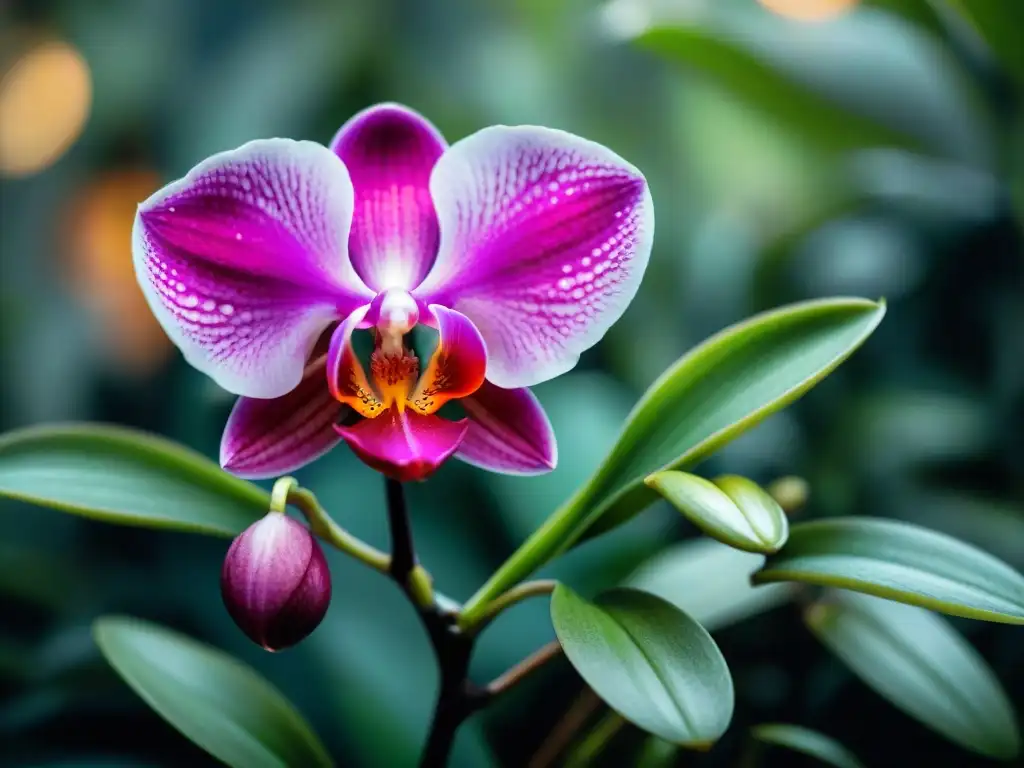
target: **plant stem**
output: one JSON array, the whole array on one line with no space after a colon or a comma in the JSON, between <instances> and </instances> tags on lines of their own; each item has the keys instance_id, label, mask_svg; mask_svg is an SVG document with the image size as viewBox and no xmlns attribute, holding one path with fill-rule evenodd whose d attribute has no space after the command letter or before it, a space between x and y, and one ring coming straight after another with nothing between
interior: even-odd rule
<instances>
[{"instance_id":1,"label":"plant stem","mask_svg":"<svg viewBox=\"0 0 1024 768\"><path fill-rule=\"evenodd\" d=\"M294 504L302 513L307 520L313 533L343 552L384 574L390 573L391 561L386 554L357 538L336 523L325 511L311 491L300 487L295 479L290 477L283 477L276 482L273 489L271 509L283 513L287 503Z\"/></svg>"},{"instance_id":2,"label":"plant stem","mask_svg":"<svg viewBox=\"0 0 1024 768\"><path fill-rule=\"evenodd\" d=\"M402 483L386 477L386 494L388 515L392 544L390 571L391 575L404 586L409 575L418 562L415 553L410 522Z\"/></svg>"},{"instance_id":3,"label":"plant stem","mask_svg":"<svg viewBox=\"0 0 1024 768\"><path fill-rule=\"evenodd\" d=\"M601 700L589 687L585 687L544 740L528 764L527 768L550 768L565 750L579 731L602 704Z\"/></svg>"},{"instance_id":4,"label":"plant stem","mask_svg":"<svg viewBox=\"0 0 1024 768\"><path fill-rule=\"evenodd\" d=\"M600 755L625 724L625 720L617 712L609 711L582 740L568 756L565 762L565 768L583 768L592 764L599 754Z\"/></svg>"},{"instance_id":5,"label":"plant stem","mask_svg":"<svg viewBox=\"0 0 1024 768\"><path fill-rule=\"evenodd\" d=\"M456 731L465 719L485 703L488 695L469 680L468 674L474 639L460 630L456 622L457 614L440 606L426 571L418 564L403 487L400 482L387 478L386 483L388 517L393 548L388 573L414 605L427 634L439 668L439 689L430 731L420 762L421 768L444 768L452 748Z\"/></svg>"},{"instance_id":6,"label":"plant stem","mask_svg":"<svg viewBox=\"0 0 1024 768\"><path fill-rule=\"evenodd\" d=\"M467 622L464 616L460 616L459 623L462 630L473 634L477 634L506 609L530 597L550 594L559 583L554 580L537 580L520 583L486 605L486 609L471 623Z\"/></svg>"},{"instance_id":7,"label":"plant stem","mask_svg":"<svg viewBox=\"0 0 1024 768\"><path fill-rule=\"evenodd\" d=\"M485 691L488 696L493 697L505 692L518 683L534 671L540 668L552 659L560 655L562 651L561 645L557 640L553 640L508 670L486 686Z\"/></svg>"}]
</instances>

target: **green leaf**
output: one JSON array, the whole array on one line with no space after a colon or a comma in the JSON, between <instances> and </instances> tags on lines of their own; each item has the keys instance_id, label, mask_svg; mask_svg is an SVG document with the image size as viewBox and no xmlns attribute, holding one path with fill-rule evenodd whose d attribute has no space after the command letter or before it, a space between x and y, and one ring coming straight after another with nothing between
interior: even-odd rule
<instances>
[{"instance_id":1,"label":"green leaf","mask_svg":"<svg viewBox=\"0 0 1024 768\"><path fill-rule=\"evenodd\" d=\"M133 430L106 425L64 424L17 430L0 437L0 495L112 523L195 532L225 536L234 536L267 512L270 495L256 485L229 475L207 458L165 439Z\"/></svg>"},{"instance_id":2,"label":"green leaf","mask_svg":"<svg viewBox=\"0 0 1024 768\"><path fill-rule=\"evenodd\" d=\"M805 620L811 630L869 686L900 709L963 747L996 759L1011 759L1019 753L1021 742L1012 705L995 677L979 654L942 618L922 609L853 593L837 592L828 599L810 606L805 613Z\"/></svg>"},{"instance_id":3,"label":"green leaf","mask_svg":"<svg viewBox=\"0 0 1024 768\"><path fill-rule=\"evenodd\" d=\"M646 479L646 484L656 490L707 535L737 549L758 553L774 553L780 549L788 537L788 519L779 504L765 491L748 479L737 476L723 476L710 481L692 474L676 471L657 472Z\"/></svg>"},{"instance_id":4,"label":"green leaf","mask_svg":"<svg viewBox=\"0 0 1024 768\"><path fill-rule=\"evenodd\" d=\"M730 93L773 117L782 126L828 150L846 150L867 146L927 147L959 160L986 160L985 128L978 111L979 94L955 59L931 36L892 14L857 8L825 24L795 24L752 3L718 2L697 6L675 3L648 3L643 0L619 0L612 6L624 10L633 5L642 6L633 16L643 22L617 31L653 52L699 71L728 89ZM892 104L899 104L906 109L892 110Z\"/></svg>"},{"instance_id":5,"label":"green leaf","mask_svg":"<svg viewBox=\"0 0 1024 768\"><path fill-rule=\"evenodd\" d=\"M1024 624L1024 577L1002 561L970 545L946 535L903 522L881 519L850 517L803 523L792 527L788 544L751 577L755 583L794 581L854 590L958 616L1014 624Z\"/></svg>"},{"instance_id":6,"label":"green leaf","mask_svg":"<svg viewBox=\"0 0 1024 768\"><path fill-rule=\"evenodd\" d=\"M800 726L787 724L766 724L752 727L751 734L758 740L765 743L785 747L815 758L836 768L863 768L863 764L845 747L831 738L820 733Z\"/></svg>"},{"instance_id":7,"label":"green leaf","mask_svg":"<svg viewBox=\"0 0 1024 768\"><path fill-rule=\"evenodd\" d=\"M585 520L594 522L586 531L587 539L623 523L656 498L655 492L644 485L643 479L656 471L692 467L722 446L800 397L837 367L869 337L885 315L885 302L841 298L798 303L763 313L719 332L686 354L653 383L630 414L619 440L607 459L578 497L594 507Z\"/></svg>"},{"instance_id":8,"label":"green leaf","mask_svg":"<svg viewBox=\"0 0 1024 768\"><path fill-rule=\"evenodd\" d=\"M648 475L661 470L690 468L736 437L801 396L844 361L870 336L885 314L885 304L862 299L838 298L794 304L761 314L719 332L686 354L653 383L631 412L616 445L589 481L547 520L465 604L460 622L469 627L482 615L486 604L578 541L596 536L629 520L659 496L643 482Z\"/></svg>"},{"instance_id":9,"label":"green leaf","mask_svg":"<svg viewBox=\"0 0 1024 768\"><path fill-rule=\"evenodd\" d=\"M700 538L673 545L654 556L637 569L626 581L625 585L661 597L689 615L711 632L734 624L749 617L769 610L790 600L797 593L797 584L785 583L751 586L750 575L764 564L764 557L738 550L713 540Z\"/></svg>"},{"instance_id":10,"label":"green leaf","mask_svg":"<svg viewBox=\"0 0 1024 768\"><path fill-rule=\"evenodd\" d=\"M634 589L617 589L601 594L594 603L585 600L561 584L552 594L551 615L557 636L567 657L582 677L607 704L637 726L671 742L696 749L706 749L724 733L732 717L734 702L733 686L726 662L708 632L690 617L661 598Z\"/></svg>"},{"instance_id":11,"label":"green leaf","mask_svg":"<svg viewBox=\"0 0 1024 768\"><path fill-rule=\"evenodd\" d=\"M219 650L157 625L124 616L106 616L94 622L94 637L106 659L135 692L160 715L189 739L221 761L235 768L288 768L292 766L332 766L330 757L308 724L280 692L250 668Z\"/></svg>"}]
</instances>

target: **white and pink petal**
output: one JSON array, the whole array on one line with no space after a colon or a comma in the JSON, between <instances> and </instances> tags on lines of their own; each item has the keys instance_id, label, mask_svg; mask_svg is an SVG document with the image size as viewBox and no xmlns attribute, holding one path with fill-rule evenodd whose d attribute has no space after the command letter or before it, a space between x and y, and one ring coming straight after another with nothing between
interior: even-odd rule
<instances>
[{"instance_id":1,"label":"white and pink petal","mask_svg":"<svg viewBox=\"0 0 1024 768\"><path fill-rule=\"evenodd\" d=\"M541 404L529 389L502 389L486 381L474 394L459 401L469 418L469 426L456 454L457 458L486 470L513 475L531 475L545 473L554 469L557 463L557 443L551 424Z\"/></svg>"},{"instance_id":2,"label":"white and pink petal","mask_svg":"<svg viewBox=\"0 0 1024 768\"><path fill-rule=\"evenodd\" d=\"M430 184L441 230L438 257L423 283L413 293L419 301L445 304L465 314L479 328L488 348L487 380L506 388L529 386L571 370L581 353L599 341L635 296L650 255L654 226L653 206L645 179L637 169L605 147L565 132L546 128L494 126L454 144L436 164Z\"/></svg>"},{"instance_id":3,"label":"white and pink petal","mask_svg":"<svg viewBox=\"0 0 1024 768\"><path fill-rule=\"evenodd\" d=\"M349 246L354 267L367 285L376 291L398 288L409 290L419 284L431 266L438 247L438 224L429 188L430 173L447 145L439 131L421 115L398 104L380 104L355 115L337 133L330 146L348 167L354 188L355 206Z\"/></svg>"},{"instance_id":4,"label":"white and pink petal","mask_svg":"<svg viewBox=\"0 0 1024 768\"><path fill-rule=\"evenodd\" d=\"M325 327L373 297L347 259L347 243L353 204L352 186L343 163L328 149L314 143L275 139L253 142L206 159L183 178L164 187L139 206L133 231L133 256L138 280L156 317L190 363L231 392L249 397L272 398L285 394L299 384L312 347Z\"/></svg>"},{"instance_id":5,"label":"white and pink petal","mask_svg":"<svg viewBox=\"0 0 1024 768\"><path fill-rule=\"evenodd\" d=\"M326 356L322 356L307 367L304 377L297 387L282 397L271 399L239 398L230 415L221 441L220 462L224 469L240 477L253 479L275 477L290 473L322 456L341 440L334 427L348 408L334 399L328 390L325 371Z\"/></svg>"}]
</instances>

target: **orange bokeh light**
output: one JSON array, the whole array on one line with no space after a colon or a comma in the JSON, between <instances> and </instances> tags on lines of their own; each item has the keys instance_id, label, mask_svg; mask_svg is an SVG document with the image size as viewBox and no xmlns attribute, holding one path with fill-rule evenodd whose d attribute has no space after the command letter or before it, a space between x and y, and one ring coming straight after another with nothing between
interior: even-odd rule
<instances>
[{"instance_id":1,"label":"orange bokeh light","mask_svg":"<svg viewBox=\"0 0 1024 768\"><path fill-rule=\"evenodd\" d=\"M12 177L26 176L44 169L53 163L71 146L81 133L90 112L92 96L92 84L88 66L84 59L74 48L60 41L49 41L31 47L13 62L0 78L0 174Z\"/></svg>"},{"instance_id":2,"label":"orange bokeh light","mask_svg":"<svg viewBox=\"0 0 1024 768\"><path fill-rule=\"evenodd\" d=\"M765 8L781 16L794 20L806 22L816 22L829 20L854 7L860 0L758 0Z\"/></svg>"},{"instance_id":3,"label":"orange bokeh light","mask_svg":"<svg viewBox=\"0 0 1024 768\"><path fill-rule=\"evenodd\" d=\"M68 268L65 273L75 294L96 316L108 348L118 362L138 374L152 371L165 361L173 347L150 310L136 280L131 255L131 233L137 205L160 185L160 177L151 170L130 169L109 172L87 183L71 202L66 221L65 237Z\"/></svg>"}]
</instances>

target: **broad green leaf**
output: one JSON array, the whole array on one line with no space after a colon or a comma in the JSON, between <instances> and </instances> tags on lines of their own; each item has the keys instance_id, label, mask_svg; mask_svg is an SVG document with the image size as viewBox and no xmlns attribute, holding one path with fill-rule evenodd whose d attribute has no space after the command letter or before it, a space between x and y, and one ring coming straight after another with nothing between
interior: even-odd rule
<instances>
[{"instance_id":1,"label":"broad green leaf","mask_svg":"<svg viewBox=\"0 0 1024 768\"><path fill-rule=\"evenodd\" d=\"M711 632L730 626L749 617L769 610L788 601L796 594L797 584L785 583L751 586L750 575L764 564L764 557L738 550L713 540L701 538L680 543L662 551L643 564L626 580L625 585L661 597L689 615Z\"/></svg>"},{"instance_id":2,"label":"broad green leaf","mask_svg":"<svg viewBox=\"0 0 1024 768\"><path fill-rule=\"evenodd\" d=\"M845 747L831 738L820 733L800 726L787 724L764 724L752 728L751 732L754 737L762 742L787 748L815 758L836 768L863 768L863 764Z\"/></svg>"},{"instance_id":3,"label":"broad green leaf","mask_svg":"<svg viewBox=\"0 0 1024 768\"><path fill-rule=\"evenodd\" d=\"M547 520L466 603L460 621L467 627L479 619L485 605L573 544L609 530L627 521L658 497L643 481L652 472L692 467L720 447L800 397L853 353L871 334L885 315L885 303L852 298L838 298L798 303L760 314L717 333L682 357L653 383L631 412L614 448L589 481Z\"/></svg>"},{"instance_id":4,"label":"broad green leaf","mask_svg":"<svg viewBox=\"0 0 1024 768\"><path fill-rule=\"evenodd\" d=\"M197 532L225 536L235 536L268 510L269 495L256 485L229 475L207 458L165 439L130 429L103 425L63 424L18 430L0 437L0 495L112 523Z\"/></svg>"},{"instance_id":5,"label":"broad green leaf","mask_svg":"<svg viewBox=\"0 0 1024 768\"><path fill-rule=\"evenodd\" d=\"M855 9L825 24L795 24L752 3L723 0L699 5L660 0L615 0L605 17L613 31L672 61L679 62L712 78L739 98L765 112L787 128L831 151L868 146L926 147L960 160L986 160L985 128L978 109L980 98L956 60L932 37L901 18L873 9ZM616 23L633 18L639 23Z\"/></svg>"},{"instance_id":6,"label":"broad green leaf","mask_svg":"<svg viewBox=\"0 0 1024 768\"><path fill-rule=\"evenodd\" d=\"M606 703L635 725L675 744L705 750L724 733L731 719L734 705L733 685L726 662L705 628L662 598L632 589L617 589L601 594L594 603L585 600L561 584L552 594L551 615L557 636L567 656L580 675Z\"/></svg>"},{"instance_id":7,"label":"broad green leaf","mask_svg":"<svg viewBox=\"0 0 1024 768\"><path fill-rule=\"evenodd\" d=\"M995 676L978 653L942 618L922 609L854 593L837 592L828 599L809 606L804 618L812 631L869 686L900 709L963 747L997 759L1012 759L1020 752L1020 737L1013 708Z\"/></svg>"},{"instance_id":8,"label":"broad green leaf","mask_svg":"<svg viewBox=\"0 0 1024 768\"><path fill-rule=\"evenodd\" d=\"M758 553L772 553L780 550L788 535L788 519L779 504L765 491L748 479L737 476L723 476L710 481L692 474L676 471L657 472L646 479L646 483L657 491L707 535L737 549Z\"/></svg>"},{"instance_id":9,"label":"broad green leaf","mask_svg":"<svg viewBox=\"0 0 1024 768\"><path fill-rule=\"evenodd\" d=\"M106 616L94 622L94 637L106 659L128 685L160 715L189 739L221 761L235 768L278 768L331 766L332 762L325 749L304 719L280 692L250 668L221 651L155 624L123 616Z\"/></svg>"},{"instance_id":10,"label":"broad green leaf","mask_svg":"<svg viewBox=\"0 0 1024 768\"><path fill-rule=\"evenodd\" d=\"M883 519L850 517L803 523L792 527L788 544L751 577L754 583L794 581L853 590L923 607L953 615L1005 623L1024 624L1024 577L1002 561L970 545L946 535L906 523Z\"/></svg>"}]
</instances>

